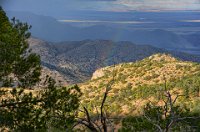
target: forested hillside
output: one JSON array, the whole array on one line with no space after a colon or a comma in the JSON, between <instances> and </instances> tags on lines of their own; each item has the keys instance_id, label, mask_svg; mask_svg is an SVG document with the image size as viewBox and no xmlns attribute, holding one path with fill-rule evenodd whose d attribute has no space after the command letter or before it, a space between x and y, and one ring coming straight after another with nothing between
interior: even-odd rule
<instances>
[{"instance_id":1,"label":"forested hillside","mask_svg":"<svg viewBox=\"0 0 200 132\"><path fill-rule=\"evenodd\" d=\"M80 83L89 80L92 76L93 72L98 69L103 67L121 63L132 62L138 61L157 53L168 53L182 60L187 61L200 62L200 57L196 55L193 55L181 52L165 50L146 45L139 45L126 41L116 42L108 40L95 40L73 41L69 41L57 43L47 42L37 39L32 38L28 41L33 52L39 54L41 57L42 65L47 68L47 73L51 73L59 82L59 80L65 85L69 84Z\"/></svg>"}]
</instances>

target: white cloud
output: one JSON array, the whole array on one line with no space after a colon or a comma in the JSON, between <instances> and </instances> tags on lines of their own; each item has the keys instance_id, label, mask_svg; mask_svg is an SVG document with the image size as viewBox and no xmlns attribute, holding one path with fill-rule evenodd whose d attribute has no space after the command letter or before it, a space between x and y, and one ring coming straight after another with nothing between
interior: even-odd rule
<instances>
[{"instance_id":1,"label":"white cloud","mask_svg":"<svg viewBox=\"0 0 200 132\"><path fill-rule=\"evenodd\" d=\"M196 23L200 23L200 20L183 20L180 22L185 22Z\"/></svg>"},{"instance_id":2,"label":"white cloud","mask_svg":"<svg viewBox=\"0 0 200 132\"><path fill-rule=\"evenodd\" d=\"M3 5L6 9L11 10L23 10L37 12L52 12L50 13L57 12L61 12L82 10L99 11L109 11L124 12L133 10L146 11L150 11L171 10L200 10L200 0L0 0L0 5Z\"/></svg>"},{"instance_id":3,"label":"white cloud","mask_svg":"<svg viewBox=\"0 0 200 132\"><path fill-rule=\"evenodd\" d=\"M124 7L120 9L132 10L200 10L200 0L118 0L112 3L118 5L120 5Z\"/></svg>"},{"instance_id":4,"label":"white cloud","mask_svg":"<svg viewBox=\"0 0 200 132\"><path fill-rule=\"evenodd\" d=\"M72 23L104 23L119 24L138 24L151 23L155 23L153 22L149 22L135 21L109 21L95 20L58 20L59 22Z\"/></svg>"}]
</instances>

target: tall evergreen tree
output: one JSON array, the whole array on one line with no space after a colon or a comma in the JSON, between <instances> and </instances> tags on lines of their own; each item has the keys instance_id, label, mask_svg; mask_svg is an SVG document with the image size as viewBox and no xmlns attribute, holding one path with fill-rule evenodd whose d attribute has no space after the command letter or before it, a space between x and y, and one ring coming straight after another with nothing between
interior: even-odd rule
<instances>
[{"instance_id":1,"label":"tall evergreen tree","mask_svg":"<svg viewBox=\"0 0 200 132\"><path fill-rule=\"evenodd\" d=\"M55 127L61 129L69 129L74 122L75 118L76 111L79 105L81 93L78 86L67 87L59 87L55 86L55 81L49 77L45 78L48 86L35 94L30 91L25 92L24 88L30 88L37 83L41 79L39 79L41 71L40 57L30 51L27 41L31 34L27 31L31 28L27 23L22 23L17 20L14 17L11 22L9 20L2 8L0 6L0 87L6 86L9 87L15 85L22 88L13 88L12 90L6 89L0 89L0 131L4 131L6 128L10 131L47 131L47 130Z\"/></svg>"},{"instance_id":2,"label":"tall evergreen tree","mask_svg":"<svg viewBox=\"0 0 200 132\"><path fill-rule=\"evenodd\" d=\"M33 53L32 54L27 41L31 34L27 31L32 27L26 23L22 23L17 20L14 17L11 22L9 20L2 8L0 6L0 63L0 81L3 87L4 86L9 87L14 85L21 87L30 87L36 84L39 80L41 68L40 63L40 57Z\"/></svg>"}]
</instances>

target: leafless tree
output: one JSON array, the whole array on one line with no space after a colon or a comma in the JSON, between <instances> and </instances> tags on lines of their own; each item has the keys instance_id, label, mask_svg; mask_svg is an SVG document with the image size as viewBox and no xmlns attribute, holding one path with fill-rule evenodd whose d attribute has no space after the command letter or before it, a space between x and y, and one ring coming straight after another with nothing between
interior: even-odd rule
<instances>
[{"instance_id":1,"label":"leafless tree","mask_svg":"<svg viewBox=\"0 0 200 132\"><path fill-rule=\"evenodd\" d=\"M108 130L108 126L110 126L109 129L109 131L113 131L114 132L114 128L110 119L109 117L108 119L108 115L104 107L105 107L105 104L108 94L112 87L114 83L116 74L114 68L113 70L113 75L111 81L108 82L105 88L105 90L102 101L100 107L100 111L96 106L97 117L94 119L91 118L91 115L86 107L83 107L83 110L80 112L83 112L85 116L86 117L77 117L77 123L72 127L75 128L77 126L82 125L84 126L93 132L107 132ZM115 69L115 64L114 67Z\"/></svg>"},{"instance_id":2,"label":"leafless tree","mask_svg":"<svg viewBox=\"0 0 200 132\"><path fill-rule=\"evenodd\" d=\"M196 120L198 119L199 121L200 117L199 116L195 117L196 116L189 116L183 117L185 116L181 115L181 111L178 110L176 104L178 98L185 95L178 93L175 91L171 91L167 89L166 80L165 83L165 87L163 91L159 91L162 92L163 92L163 97L161 101L162 101L164 105L160 106L157 107L160 107L162 109L162 113L161 113L158 111L156 111L158 116L161 114L163 114L163 119L167 119L164 125L163 125L159 119L160 118L156 118L156 120L149 115L144 112L143 114L144 118L154 126L161 132L167 132L171 131L171 129L179 123L184 121L188 119L192 119ZM193 127L195 127L194 125Z\"/></svg>"}]
</instances>

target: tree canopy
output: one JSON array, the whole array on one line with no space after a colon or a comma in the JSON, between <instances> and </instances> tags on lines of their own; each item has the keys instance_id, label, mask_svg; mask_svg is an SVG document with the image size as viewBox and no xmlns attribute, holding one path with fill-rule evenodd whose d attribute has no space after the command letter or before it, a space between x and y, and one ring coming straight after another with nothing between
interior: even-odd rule
<instances>
[{"instance_id":1,"label":"tree canopy","mask_svg":"<svg viewBox=\"0 0 200 132\"><path fill-rule=\"evenodd\" d=\"M10 22L6 14L0 6L0 63L0 81L3 87L4 86L9 87L13 86L26 87L31 87L36 84L39 80L41 67L40 62L40 57L34 53L31 53L27 40L30 36L31 35L29 31L28 31L31 27L26 23L22 23L14 18Z\"/></svg>"},{"instance_id":2,"label":"tree canopy","mask_svg":"<svg viewBox=\"0 0 200 132\"><path fill-rule=\"evenodd\" d=\"M14 18L10 22L6 14L0 6L0 89L0 131L8 130L9 131L45 131L49 130L53 128L62 129L69 129L73 122L74 124L76 111L79 106L79 98L81 94L79 87L76 85L69 87L56 86L54 81L51 77L47 76L44 86L46 87L38 91L32 90L27 90L27 88L32 88L36 83L40 81L41 67L40 58L38 54L32 53L29 47L27 40L31 35L29 31L31 27L26 23L22 23ZM4 87L11 87L9 88L2 88Z\"/></svg>"}]
</instances>

